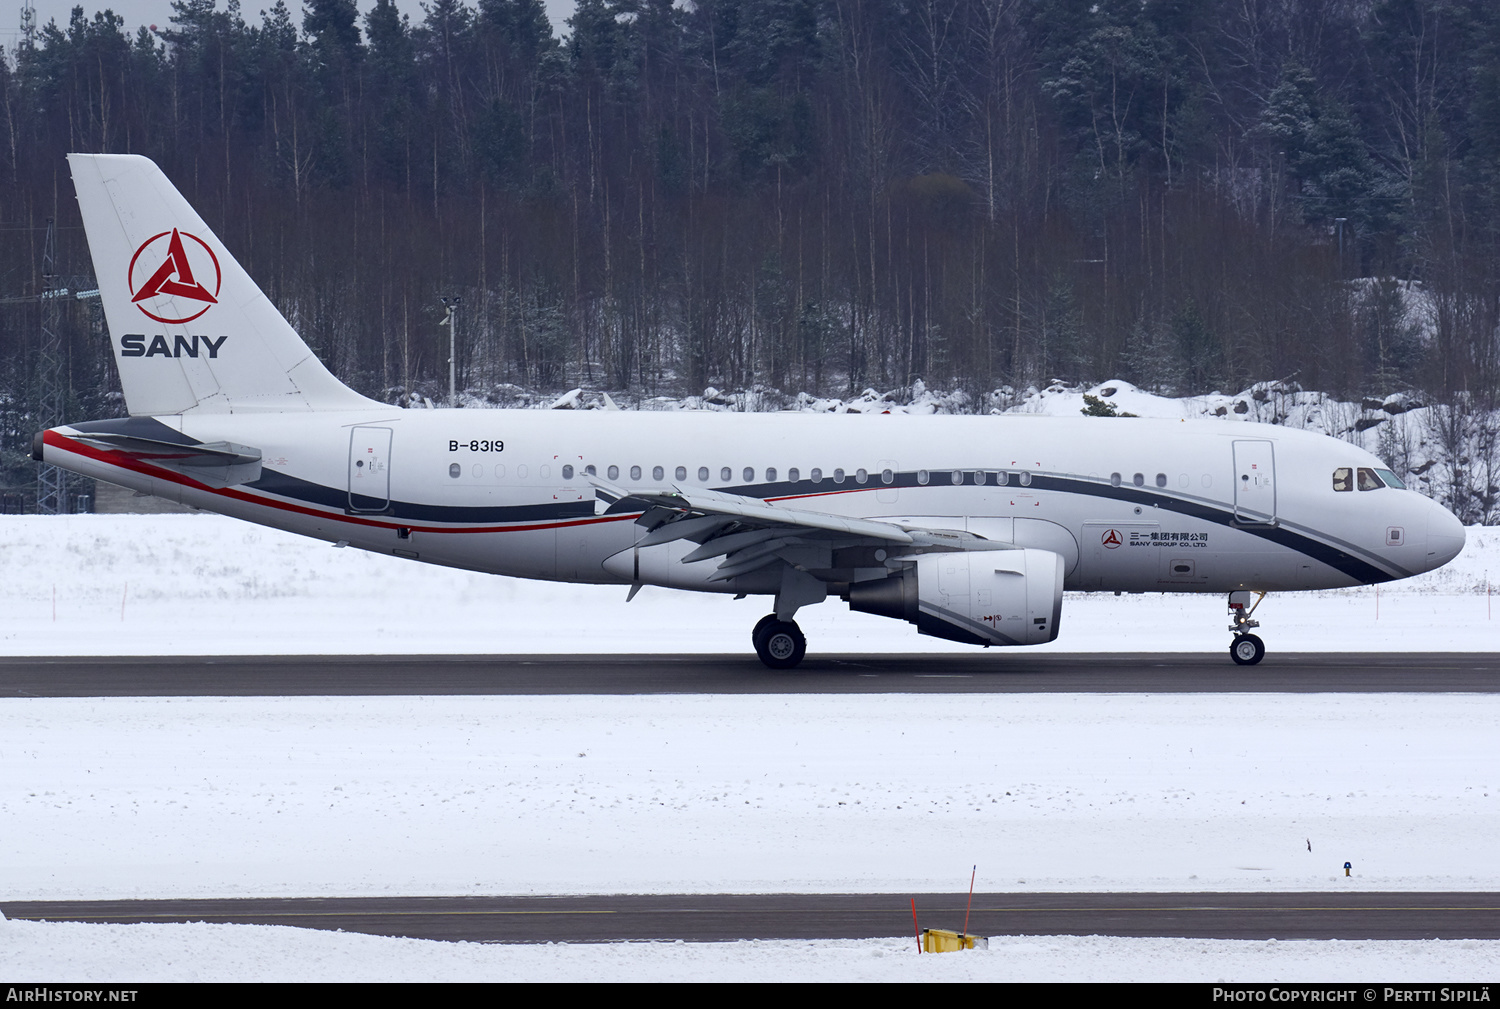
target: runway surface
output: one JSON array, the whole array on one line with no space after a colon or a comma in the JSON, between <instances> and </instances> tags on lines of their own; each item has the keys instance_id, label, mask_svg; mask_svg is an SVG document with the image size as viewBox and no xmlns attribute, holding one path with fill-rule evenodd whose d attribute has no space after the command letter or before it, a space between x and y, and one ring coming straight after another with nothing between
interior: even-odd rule
<instances>
[{"instance_id":1,"label":"runway surface","mask_svg":"<svg viewBox=\"0 0 1500 1009\"><path fill-rule=\"evenodd\" d=\"M1272 653L1257 667L1234 666L1227 654L1020 654L996 651L960 655L826 656L809 658L795 671L771 671L750 655L407 655L148 657L0 657L0 697L391 695L497 694L824 693L1194 692L1494 692L1500 689L1500 654L1492 653Z\"/></svg>"},{"instance_id":2,"label":"runway surface","mask_svg":"<svg viewBox=\"0 0 1500 1009\"><path fill-rule=\"evenodd\" d=\"M5 902L0 908L9 919L119 923L197 922L271 924L453 941L510 942L657 940L714 941L748 939L874 938L914 934L911 901L914 897L920 926L960 930L964 927L966 894L806 894L537 897L466 897L132 901ZM1500 899L1484 893L1220 893L1010 894L976 894L967 924L975 935L1092 935L1242 939L1500 939Z\"/></svg>"}]
</instances>

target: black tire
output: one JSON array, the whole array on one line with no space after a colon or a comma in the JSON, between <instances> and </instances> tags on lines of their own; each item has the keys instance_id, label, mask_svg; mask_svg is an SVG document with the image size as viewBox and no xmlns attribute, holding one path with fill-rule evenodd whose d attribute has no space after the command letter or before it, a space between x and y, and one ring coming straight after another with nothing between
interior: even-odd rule
<instances>
[{"instance_id":1,"label":"black tire","mask_svg":"<svg viewBox=\"0 0 1500 1009\"><path fill-rule=\"evenodd\" d=\"M761 639L763 634L769 626L777 622L776 614L772 613L761 618L754 627L752 631L752 642L758 654L762 651Z\"/></svg>"},{"instance_id":2,"label":"black tire","mask_svg":"<svg viewBox=\"0 0 1500 1009\"><path fill-rule=\"evenodd\" d=\"M795 622L773 620L763 626L758 625L754 641L758 657L769 668L781 670L795 668L803 659L806 649L806 639Z\"/></svg>"},{"instance_id":3,"label":"black tire","mask_svg":"<svg viewBox=\"0 0 1500 1009\"><path fill-rule=\"evenodd\" d=\"M1263 641L1256 635L1247 633L1235 637L1230 646L1229 650L1234 663L1241 665L1255 665L1261 661L1265 653L1265 647Z\"/></svg>"}]
</instances>

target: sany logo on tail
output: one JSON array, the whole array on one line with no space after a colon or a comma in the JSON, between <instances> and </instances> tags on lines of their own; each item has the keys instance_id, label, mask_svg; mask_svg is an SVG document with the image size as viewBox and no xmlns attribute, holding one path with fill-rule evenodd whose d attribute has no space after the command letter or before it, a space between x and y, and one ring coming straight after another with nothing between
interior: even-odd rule
<instances>
[{"instance_id":1,"label":"sany logo on tail","mask_svg":"<svg viewBox=\"0 0 1500 1009\"><path fill-rule=\"evenodd\" d=\"M219 349L228 339L228 335L222 335L215 339L205 335L175 335L170 343L164 334L154 334L148 347L145 334L125 334L120 338L121 356L125 358L158 356L174 358L198 358L201 352L209 359L216 359Z\"/></svg>"},{"instance_id":2,"label":"sany logo on tail","mask_svg":"<svg viewBox=\"0 0 1500 1009\"><path fill-rule=\"evenodd\" d=\"M168 324L185 323L196 319L216 303L222 276L217 257L206 243L192 234L182 235L176 228L151 237L136 250L129 267L128 280L133 302L149 319ZM197 259L201 275L208 277L211 270L213 289L212 293L194 277L193 259ZM147 275L160 252L159 245L165 239L165 258ZM151 255L142 256L155 245L159 246ZM198 303L203 306L192 313L192 303ZM185 245L183 237L193 240L194 246ZM145 276L144 282L136 283L139 276ZM188 253L188 247L193 249L192 258ZM184 298L190 305L179 304ZM148 310L147 304L158 311Z\"/></svg>"}]
</instances>

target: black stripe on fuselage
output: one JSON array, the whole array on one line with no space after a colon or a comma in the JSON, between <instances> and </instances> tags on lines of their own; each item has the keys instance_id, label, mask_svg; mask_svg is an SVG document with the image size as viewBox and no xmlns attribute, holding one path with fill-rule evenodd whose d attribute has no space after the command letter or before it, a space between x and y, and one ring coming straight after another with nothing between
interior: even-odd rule
<instances>
[{"instance_id":1,"label":"black stripe on fuselage","mask_svg":"<svg viewBox=\"0 0 1500 1009\"><path fill-rule=\"evenodd\" d=\"M564 520L592 516L595 508L592 501L562 502L508 506L459 506L433 505L392 500L388 509L377 513L386 518L419 522L435 522L481 524ZM263 470L262 477L246 487L300 502L341 510L348 509L349 492L270 470Z\"/></svg>"},{"instance_id":2,"label":"black stripe on fuselage","mask_svg":"<svg viewBox=\"0 0 1500 1009\"><path fill-rule=\"evenodd\" d=\"M1394 574L1331 543L1282 526L1240 522L1236 519L1232 509L1200 501L1175 497L1170 494L1138 487L1116 486L1070 477L1035 475L1028 490L1046 489L1064 493L1081 494L1129 503L1146 505L1241 531L1295 551L1346 574L1366 585L1409 576L1411 572Z\"/></svg>"},{"instance_id":3,"label":"black stripe on fuselage","mask_svg":"<svg viewBox=\"0 0 1500 1009\"><path fill-rule=\"evenodd\" d=\"M980 486L970 482L950 485L969 488L981 486L994 492L1025 493L1040 491L1081 495L1156 508L1244 532L1292 550L1342 572L1362 584L1373 584L1410 576L1411 572L1392 573L1334 544L1284 526L1247 523L1237 520L1231 508L1202 501L1177 497L1165 492L1141 487L1121 486L1070 476L1033 474L1029 485L1018 484L1016 472L1009 470L1011 483L1002 485L995 482L994 470L985 470L988 483ZM869 473L869 483L857 484L852 475L846 475L844 483L829 487L830 479L748 485L715 487L716 491L763 498L808 497L842 493L936 486L946 487L950 484L920 483L914 472L893 474L892 484L879 483L879 474ZM958 469L972 481L973 469ZM932 472L951 473L951 469Z\"/></svg>"}]
</instances>

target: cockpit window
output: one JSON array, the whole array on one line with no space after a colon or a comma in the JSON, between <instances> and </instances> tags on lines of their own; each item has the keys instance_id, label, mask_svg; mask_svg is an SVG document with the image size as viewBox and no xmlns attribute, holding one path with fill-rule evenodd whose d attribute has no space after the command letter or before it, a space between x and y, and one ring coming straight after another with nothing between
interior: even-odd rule
<instances>
[{"instance_id":1,"label":"cockpit window","mask_svg":"<svg viewBox=\"0 0 1500 1009\"><path fill-rule=\"evenodd\" d=\"M1392 471L1384 469L1377 469L1375 472L1387 486L1396 489L1406 489L1403 481L1398 477Z\"/></svg>"},{"instance_id":2,"label":"cockpit window","mask_svg":"<svg viewBox=\"0 0 1500 1009\"><path fill-rule=\"evenodd\" d=\"M1334 470L1332 481L1334 490L1338 492L1345 492L1353 490L1352 478L1353 474L1352 468L1346 467L1341 467Z\"/></svg>"},{"instance_id":3,"label":"cockpit window","mask_svg":"<svg viewBox=\"0 0 1500 1009\"><path fill-rule=\"evenodd\" d=\"M1374 469L1360 466L1357 470L1357 483L1359 491L1370 491L1384 488L1385 484L1376 474Z\"/></svg>"}]
</instances>

